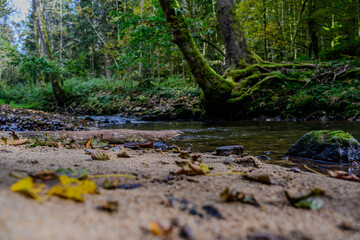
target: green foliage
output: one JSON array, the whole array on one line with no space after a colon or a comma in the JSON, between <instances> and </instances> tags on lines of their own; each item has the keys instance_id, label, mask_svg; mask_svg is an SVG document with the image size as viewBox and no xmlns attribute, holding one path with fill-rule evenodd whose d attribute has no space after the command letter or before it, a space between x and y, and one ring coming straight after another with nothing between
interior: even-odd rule
<instances>
[{"instance_id":1,"label":"green foliage","mask_svg":"<svg viewBox=\"0 0 360 240\"><path fill-rule=\"evenodd\" d=\"M343 59L353 59L359 56L360 56L360 37L356 38L358 39L350 40L343 40L333 48L329 50L327 50L321 53L321 58L323 59L332 60L345 58Z\"/></svg>"},{"instance_id":2,"label":"green foliage","mask_svg":"<svg viewBox=\"0 0 360 240\"><path fill-rule=\"evenodd\" d=\"M128 107L127 104L144 103L148 102L150 98L155 97L163 99L177 99L185 96L193 98L199 95L201 91L198 87L180 78L173 77L168 79L163 79L160 84L149 89L144 89L135 93L126 80L107 80L103 78L96 78L88 80L79 78L73 78L69 79L64 82L64 89L68 97L67 106L83 114L86 113L103 115L116 114L120 112L124 107ZM9 86L4 83L0 83L0 104L11 104L13 107L37 109L50 111L55 109L53 101L52 89L50 83L46 83L43 87L30 84L20 84L13 86Z\"/></svg>"}]
</instances>

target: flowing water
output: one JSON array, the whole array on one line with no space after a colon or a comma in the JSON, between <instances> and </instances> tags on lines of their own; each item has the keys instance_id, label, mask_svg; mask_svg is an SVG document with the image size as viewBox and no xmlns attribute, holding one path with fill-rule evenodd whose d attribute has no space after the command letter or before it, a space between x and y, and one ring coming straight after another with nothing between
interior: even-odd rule
<instances>
[{"instance_id":1,"label":"flowing water","mask_svg":"<svg viewBox=\"0 0 360 240\"><path fill-rule=\"evenodd\" d=\"M248 153L255 156L267 154L271 158L273 163L285 166L301 166L305 163L316 168L322 167L329 168L326 164L321 164L305 161L295 160L289 161L281 159L292 144L296 143L298 139L311 130L342 130L351 134L360 141L360 122L271 122L260 122L248 121L230 122L225 121L221 122L129 122L121 124L112 125L111 128L126 128L146 130L180 130L184 133L173 141L167 144L175 143L180 147L185 148L192 143L194 151L205 152L213 152L218 146L235 145L243 145Z\"/></svg>"}]
</instances>

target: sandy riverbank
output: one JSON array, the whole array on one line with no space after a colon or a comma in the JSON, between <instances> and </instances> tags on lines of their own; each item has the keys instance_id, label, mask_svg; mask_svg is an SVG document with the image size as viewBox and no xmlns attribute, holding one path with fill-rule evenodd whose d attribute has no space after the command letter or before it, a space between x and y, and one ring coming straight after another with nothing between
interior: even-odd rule
<instances>
[{"instance_id":1,"label":"sandy riverbank","mask_svg":"<svg viewBox=\"0 0 360 240\"><path fill-rule=\"evenodd\" d=\"M108 151L112 156L110 161L96 161L85 155L84 150L64 149L45 147L37 147L29 149L24 146L8 147L9 153L0 152L0 239L154 239L160 238L145 230L152 221L158 221L164 225L170 225L172 221L176 220L178 225L166 239L181 239L180 231L185 225L196 239L360 239L360 192L359 183L330 178L316 174L303 172L297 173L282 167L259 162L250 166L238 161L232 165L232 170L255 173L269 173L275 184L269 185L247 180L239 175L201 176L175 176L173 180L164 181L170 172L179 170L174 161L181 160L177 153L159 153L152 150L137 151L126 150L132 158L118 159L115 152ZM120 173L136 175L138 180L120 178L121 183L141 183L143 187L130 190L121 189L109 190L102 188L103 178L94 179L101 194L95 195L85 195L85 203L78 203L68 200L54 197L41 204L20 194L11 192L9 188L17 179L8 175L12 171L25 176L32 172L79 166L86 168L90 174L105 174ZM325 204L321 209L315 211L293 208L285 197L284 190L288 190L295 195L303 192L307 192L316 187L325 190L328 196L324 198ZM246 193L253 194L263 207L261 208L238 202L226 203L219 197L220 191L229 186ZM205 163L212 167L211 173L230 171L224 163L225 157L202 155ZM101 212L96 207L109 200L119 201L119 210L114 213ZM206 212L206 206L216 208L222 216L222 220ZM256 236L263 235L275 238L250 238ZM185 206L180 200L191 202Z\"/></svg>"}]
</instances>

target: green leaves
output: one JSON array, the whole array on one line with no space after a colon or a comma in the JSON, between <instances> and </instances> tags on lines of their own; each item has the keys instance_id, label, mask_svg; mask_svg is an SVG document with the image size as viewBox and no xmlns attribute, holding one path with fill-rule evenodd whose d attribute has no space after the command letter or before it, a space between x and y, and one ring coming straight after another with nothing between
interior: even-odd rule
<instances>
[{"instance_id":1,"label":"green leaves","mask_svg":"<svg viewBox=\"0 0 360 240\"><path fill-rule=\"evenodd\" d=\"M314 210L321 208L324 204L323 198L321 197L325 195L325 191L321 189L317 188L316 188L312 190L312 191L305 195L300 197L291 197L287 191L285 191L286 196L290 203L295 207L300 208L304 208Z\"/></svg>"},{"instance_id":2,"label":"green leaves","mask_svg":"<svg viewBox=\"0 0 360 240\"><path fill-rule=\"evenodd\" d=\"M64 168L57 169L55 172L56 175L61 176L67 176L71 178L83 179L87 177L88 175L88 173L86 169L80 167L74 170L70 168L62 169Z\"/></svg>"}]
</instances>

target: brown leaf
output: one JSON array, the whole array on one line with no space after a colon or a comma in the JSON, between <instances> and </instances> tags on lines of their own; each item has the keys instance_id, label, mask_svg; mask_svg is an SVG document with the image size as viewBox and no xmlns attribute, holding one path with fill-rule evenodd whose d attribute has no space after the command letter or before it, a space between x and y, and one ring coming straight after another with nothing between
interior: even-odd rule
<instances>
[{"instance_id":1,"label":"brown leaf","mask_svg":"<svg viewBox=\"0 0 360 240\"><path fill-rule=\"evenodd\" d=\"M192 155L191 157L191 161L195 162L196 161L201 162L202 161L201 156L202 155Z\"/></svg>"},{"instance_id":2,"label":"brown leaf","mask_svg":"<svg viewBox=\"0 0 360 240\"><path fill-rule=\"evenodd\" d=\"M181 152L179 155L180 158L186 159L190 158L190 157L189 153L185 152Z\"/></svg>"},{"instance_id":3,"label":"brown leaf","mask_svg":"<svg viewBox=\"0 0 360 240\"><path fill-rule=\"evenodd\" d=\"M250 204L255 206L260 207L260 205L258 201L251 195L246 194L242 192L240 192L234 189L227 188L223 190L223 191L220 195L220 197L224 199L225 202L229 202L238 201L243 203Z\"/></svg>"},{"instance_id":4,"label":"brown leaf","mask_svg":"<svg viewBox=\"0 0 360 240\"><path fill-rule=\"evenodd\" d=\"M203 175L204 173L201 167L195 164L189 162L188 164L190 168L194 171L194 173L199 175Z\"/></svg>"},{"instance_id":5,"label":"brown leaf","mask_svg":"<svg viewBox=\"0 0 360 240\"><path fill-rule=\"evenodd\" d=\"M247 175L244 177L250 180L266 184L274 184L273 180L271 178L268 174L261 174L257 175Z\"/></svg>"},{"instance_id":6,"label":"brown leaf","mask_svg":"<svg viewBox=\"0 0 360 240\"><path fill-rule=\"evenodd\" d=\"M118 209L119 205L117 201L107 201L106 203L97 207L97 209L111 213L118 211Z\"/></svg>"},{"instance_id":7,"label":"brown leaf","mask_svg":"<svg viewBox=\"0 0 360 240\"><path fill-rule=\"evenodd\" d=\"M27 142L28 139L21 139L19 140L14 140L7 143L10 145L16 146L21 145Z\"/></svg>"},{"instance_id":8,"label":"brown leaf","mask_svg":"<svg viewBox=\"0 0 360 240\"><path fill-rule=\"evenodd\" d=\"M91 149L92 148L91 145L91 139L87 141L86 146L87 149Z\"/></svg>"},{"instance_id":9,"label":"brown leaf","mask_svg":"<svg viewBox=\"0 0 360 240\"><path fill-rule=\"evenodd\" d=\"M358 177L354 174L352 174L348 175L348 173L344 171L332 171L328 170L328 173L330 177L346 180L353 181L360 181L360 178Z\"/></svg>"},{"instance_id":10,"label":"brown leaf","mask_svg":"<svg viewBox=\"0 0 360 240\"><path fill-rule=\"evenodd\" d=\"M103 160L101 161L109 160L110 158L108 154L103 152L97 151L93 151L91 154L92 159L97 160Z\"/></svg>"},{"instance_id":11,"label":"brown leaf","mask_svg":"<svg viewBox=\"0 0 360 240\"><path fill-rule=\"evenodd\" d=\"M186 165L181 167L181 168L173 174L178 175L184 174L189 175L204 175L208 173L209 172L209 168L208 165L204 164L200 164L200 165L194 163L188 162L186 162Z\"/></svg>"},{"instance_id":12,"label":"brown leaf","mask_svg":"<svg viewBox=\"0 0 360 240\"><path fill-rule=\"evenodd\" d=\"M17 134L14 130L11 130L11 136L13 139L13 140L17 141L15 140L20 140L19 136Z\"/></svg>"},{"instance_id":13,"label":"brown leaf","mask_svg":"<svg viewBox=\"0 0 360 240\"><path fill-rule=\"evenodd\" d=\"M130 157L127 152L123 152L118 154L117 153L117 157L122 158L130 158Z\"/></svg>"}]
</instances>

